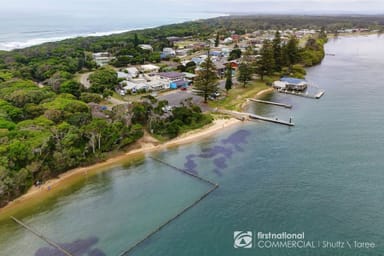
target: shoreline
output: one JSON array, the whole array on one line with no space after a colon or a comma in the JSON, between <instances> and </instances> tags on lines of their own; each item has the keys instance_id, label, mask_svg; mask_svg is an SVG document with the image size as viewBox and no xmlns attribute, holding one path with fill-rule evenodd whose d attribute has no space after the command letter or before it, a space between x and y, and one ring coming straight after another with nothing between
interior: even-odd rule
<instances>
[{"instance_id":1,"label":"shoreline","mask_svg":"<svg viewBox=\"0 0 384 256\"><path fill-rule=\"evenodd\" d=\"M16 211L20 208L24 207L26 202L35 199L43 199L49 196L54 196L55 191L59 191L78 181L82 178L87 178L88 175L95 174L108 168L118 164L124 161L133 160L148 153L154 152L190 143L190 142L206 138L222 130L243 122L234 118L223 119L223 118L213 120L213 123L199 129L188 132L177 137L169 141L156 145L150 142L142 142L139 149L134 149L128 152L119 154L99 163L84 167L79 167L65 172L55 178L49 180L39 187L33 186L23 195L10 202L0 209L0 220L10 212Z\"/></svg>"},{"instance_id":2,"label":"shoreline","mask_svg":"<svg viewBox=\"0 0 384 256\"><path fill-rule=\"evenodd\" d=\"M52 43L72 39L92 37L100 37L121 34L138 31L157 28L163 26L173 25L180 24L187 22L192 22L200 20L205 20L215 18L230 16L230 14L217 12L209 13L211 12L193 13L190 14L198 14L197 17L192 17L184 18L180 20L168 23L159 22L159 24L153 25L144 26L140 26L133 28L122 29L106 31L92 31L81 33L68 33L68 35L60 35L49 37L42 37L31 38L23 40L14 40L0 43L0 51L10 52L16 50L24 49L35 46L39 46L48 43ZM202 15L207 15L203 18Z\"/></svg>"},{"instance_id":3,"label":"shoreline","mask_svg":"<svg viewBox=\"0 0 384 256\"><path fill-rule=\"evenodd\" d=\"M271 86L270 88L267 88L260 91L254 96L256 99L260 99L262 97L266 94L273 92L274 92L274 90ZM250 102L247 100L245 101L243 101L245 102L241 104L240 109L241 111L245 111L245 109L249 106Z\"/></svg>"}]
</instances>

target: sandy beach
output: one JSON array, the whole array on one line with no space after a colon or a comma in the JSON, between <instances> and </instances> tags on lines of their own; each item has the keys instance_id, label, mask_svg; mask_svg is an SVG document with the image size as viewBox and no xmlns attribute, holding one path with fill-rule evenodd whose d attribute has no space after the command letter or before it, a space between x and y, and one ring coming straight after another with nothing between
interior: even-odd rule
<instances>
[{"instance_id":1,"label":"sandy beach","mask_svg":"<svg viewBox=\"0 0 384 256\"><path fill-rule=\"evenodd\" d=\"M20 197L12 201L2 208L0 208L0 220L3 215L9 215L13 212L29 203L32 205L42 200L47 197L52 196L59 190L62 190L79 180L85 179L90 175L94 174L119 164L124 161L133 160L148 153L157 151L185 144L205 138L234 125L243 123L241 121L235 118L219 119L214 120L212 123L202 128L185 133L172 140L162 143L159 142L155 139L147 134L143 138L138 141L139 148L133 149L126 153L122 153L110 158L105 161L89 166L76 168L68 171L60 175L56 178L47 181L39 187L34 186L29 189L29 191ZM258 92L254 97L259 98L265 94L273 91L273 88L268 88ZM247 102L242 103L242 110L246 106Z\"/></svg>"},{"instance_id":2,"label":"sandy beach","mask_svg":"<svg viewBox=\"0 0 384 256\"><path fill-rule=\"evenodd\" d=\"M101 171L125 161L145 155L147 153L165 149L185 144L205 138L234 125L242 122L234 118L229 118L227 119L216 119L210 124L202 128L183 134L176 138L164 143L159 143L151 137L145 136L139 141L140 148L129 151L108 159L108 160L90 166L72 169L62 174L57 178L51 179L47 181L39 187L34 186L25 194L11 202L0 210L0 215L8 215L20 207L24 207L25 203L32 201L39 201L45 198L47 195L52 194L57 190L61 189L80 179L83 179L92 174Z\"/></svg>"}]
</instances>

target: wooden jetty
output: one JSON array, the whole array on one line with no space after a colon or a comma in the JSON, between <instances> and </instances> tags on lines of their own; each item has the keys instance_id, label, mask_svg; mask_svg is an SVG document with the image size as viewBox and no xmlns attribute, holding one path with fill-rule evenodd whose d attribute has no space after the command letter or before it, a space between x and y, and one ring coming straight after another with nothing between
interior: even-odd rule
<instances>
[{"instance_id":1,"label":"wooden jetty","mask_svg":"<svg viewBox=\"0 0 384 256\"><path fill-rule=\"evenodd\" d=\"M283 93L293 95L307 98L316 99L320 99L325 93L325 91L321 91L316 94L308 94L300 92L290 91L292 90L285 90L281 89L277 91L280 93Z\"/></svg>"},{"instance_id":2,"label":"wooden jetty","mask_svg":"<svg viewBox=\"0 0 384 256\"><path fill-rule=\"evenodd\" d=\"M288 108L292 108L292 105L280 103L270 101L260 100L258 99L248 98L248 100L259 103L268 104L272 105L277 106Z\"/></svg>"},{"instance_id":3,"label":"wooden jetty","mask_svg":"<svg viewBox=\"0 0 384 256\"><path fill-rule=\"evenodd\" d=\"M243 116L244 118L261 120L263 121L270 122L283 125L290 126L295 126L295 125L290 119L290 121L286 121L275 118L266 117L258 115L251 113L244 112L232 111L227 110L222 113L225 113L238 116Z\"/></svg>"},{"instance_id":4,"label":"wooden jetty","mask_svg":"<svg viewBox=\"0 0 384 256\"><path fill-rule=\"evenodd\" d=\"M190 176L199 180L200 181L207 183L213 187L207 192L188 206L184 208L174 216L156 228L156 229L149 233L143 238L128 249L119 254L119 256L122 256L130 254L133 251L139 246L150 238L166 226L174 221L181 216L186 212L195 206L199 203L219 187L219 185L215 183L197 175L192 173L189 171L179 168L164 161L153 157L149 157L152 159L173 169L182 173Z\"/></svg>"},{"instance_id":5,"label":"wooden jetty","mask_svg":"<svg viewBox=\"0 0 384 256\"><path fill-rule=\"evenodd\" d=\"M295 126L295 124L290 121L289 122L281 120L277 119L279 118L272 119L274 118L265 117L253 114L249 114L249 116L250 118L264 121L280 124L288 126Z\"/></svg>"},{"instance_id":6,"label":"wooden jetty","mask_svg":"<svg viewBox=\"0 0 384 256\"><path fill-rule=\"evenodd\" d=\"M38 232L31 227L19 220L12 216L10 218L18 224L25 228L27 230L34 234L36 236L50 245L54 247L65 255L68 256L75 256L69 252L53 241L49 239L42 234Z\"/></svg>"}]
</instances>

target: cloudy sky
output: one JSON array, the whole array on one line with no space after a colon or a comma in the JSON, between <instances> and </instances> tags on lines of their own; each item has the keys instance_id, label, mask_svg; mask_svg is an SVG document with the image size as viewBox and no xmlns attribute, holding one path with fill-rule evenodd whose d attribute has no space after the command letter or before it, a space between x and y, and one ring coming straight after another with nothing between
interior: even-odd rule
<instances>
[{"instance_id":1,"label":"cloudy sky","mask_svg":"<svg viewBox=\"0 0 384 256\"><path fill-rule=\"evenodd\" d=\"M220 13L218 12L235 13L239 12L260 13L303 13L307 14L316 13L354 13L377 14L384 14L384 0L181 0L142 0L138 1L120 0L67 0L63 1L51 0L1 0L1 7L2 11L15 10L26 12L41 12L50 10L75 11L90 11L94 9L105 8L107 6L112 10L118 10L126 9L128 16L130 11L143 11L152 12L158 8L162 10L168 5L170 10L185 10L202 11Z\"/></svg>"}]
</instances>

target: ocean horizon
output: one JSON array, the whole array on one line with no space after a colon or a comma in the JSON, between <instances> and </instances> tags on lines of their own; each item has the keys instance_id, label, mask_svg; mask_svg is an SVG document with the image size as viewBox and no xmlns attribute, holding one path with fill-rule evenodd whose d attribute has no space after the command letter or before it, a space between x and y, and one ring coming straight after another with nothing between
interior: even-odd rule
<instances>
[{"instance_id":1,"label":"ocean horizon","mask_svg":"<svg viewBox=\"0 0 384 256\"><path fill-rule=\"evenodd\" d=\"M160 26L180 23L202 19L206 19L224 16L228 16L228 14L222 13L200 12L186 12L180 13L177 16L155 15L149 18L147 16L140 19L131 16L127 17L106 17L101 21L96 14L85 17L73 16L60 16L50 15L30 14L25 16L28 21L9 18L17 15L13 13L5 15L1 15L0 20L0 50L9 51L16 49L20 49L49 42L54 42L72 38L94 36L103 36L122 33L137 30L152 28Z\"/></svg>"}]
</instances>

